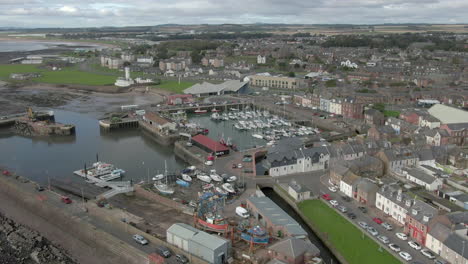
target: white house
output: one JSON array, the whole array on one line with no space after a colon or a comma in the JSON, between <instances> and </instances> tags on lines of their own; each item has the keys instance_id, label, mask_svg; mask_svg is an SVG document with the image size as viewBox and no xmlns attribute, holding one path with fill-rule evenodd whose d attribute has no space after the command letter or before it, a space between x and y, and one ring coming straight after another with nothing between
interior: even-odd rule
<instances>
[{"instance_id":1,"label":"white house","mask_svg":"<svg viewBox=\"0 0 468 264\"><path fill-rule=\"evenodd\" d=\"M342 105L341 100L337 99L334 99L330 100L330 113L337 114L337 115L341 115L342 113Z\"/></svg>"},{"instance_id":2,"label":"white house","mask_svg":"<svg viewBox=\"0 0 468 264\"><path fill-rule=\"evenodd\" d=\"M390 216L403 226L408 212L408 208L412 205L412 201L407 196L402 193L402 189L396 189L391 186L385 185L377 192L376 196L376 200L375 207L384 212L384 214Z\"/></svg>"},{"instance_id":3,"label":"white house","mask_svg":"<svg viewBox=\"0 0 468 264\"><path fill-rule=\"evenodd\" d=\"M313 148L302 148L276 153L267 154L266 165L270 176L274 177L298 173L315 171L327 169L329 165L330 155L326 147L315 147Z\"/></svg>"},{"instance_id":4,"label":"white house","mask_svg":"<svg viewBox=\"0 0 468 264\"><path fill-rule=\"evenodd\" d=\"M345 60L347 61L342 61L341 64L341 66L351 68L357 69L358 67L359 66L355 63L353 63L349 60Z\"/></svg>"},{"instance_id":5,"label":"white house","mask_svg":"<svg viewBox=\"0 0 468 264\"><path fill-rule=\"evenodd\" d=\"M418 168L403 168L402 170L404 175L406 179L417 184L418 185L425 187L426 190L430 191L434 191L439 189L443 184L442 179L436 177L426 172L422 169Z\"/></svg>"},{"instance_id":6,"label":"white house","mask_svg":"<svg viewBox=\"0 0 468 264\"><path fill-rule=\"evenodd\" d=\"M418 123L419 127L426 127L430 129L432 129L440 127L441 124L439 120L436 118L430 115L422 115L418 117L420 118L419 119Z\"/></svg>"},{"instance_id":7,"label":"white house","mask_svg":"<svg viewBox=\"0 0 468 264\"><path fill-rule=\"evenodd\" d=\"M301 201L310 199L311 190L308 188L300 184L299 184L294 180L290 182L288 186L288 194L294 198L296 202L300 202Z\"/></svg>"},{"instance_id":8,"label":"white house","mask_svg":"<svg viewBox=\"0 0 468 264\"><path fill-rule=\"evenodd\" d=\"M266 56L264 56L258 55L257 58L257 64L266 64Z\"/></svg>"},{"instance_id":9,"label":"white house","mask_svg":"<svg viewBox=\"0 0 468 264\"><path fill-rule=\"evenodd\" d=\"M339 188L340 186L340 191L350 198L354 198L355 196L356 189L356 185L359 181L360 177L352 173L348 170L341 180L340 183Z\"/></svg>"}]
</instances>

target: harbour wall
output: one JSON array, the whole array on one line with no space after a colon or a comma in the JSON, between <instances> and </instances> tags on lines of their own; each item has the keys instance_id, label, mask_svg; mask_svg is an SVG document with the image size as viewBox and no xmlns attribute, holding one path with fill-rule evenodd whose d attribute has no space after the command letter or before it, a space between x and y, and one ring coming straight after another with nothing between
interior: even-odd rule
<instances>
[{"instance_id":1,"label":"harbour wall","mask_svg":"<svg viewBox=\"0 0 468 264\"><path fill-rule=\"evenodd\" d=\"M174 143L174 154L179 158L188 163L193 165L198 166L202 165L204 162L204 157L201 157L191 152L184 146L184 142L178 141Z\"/></svg>"},{"instance_id":2,"label":"harbour wall","mask_svg":"<svg viewBox=\"0 0 468 264\"><path fill-rule=\"evenodd\" d=\"M69 215L66 211L55 206L46 199L40 199L41 195L38 193L37 198L33 193L25 191L21 185L32 184L32 183L13 176L0 176L0 199L2 203L0 210L4 215L16 222L34 229L53 242L60 245L81 263L118 263L135 264L148 263L148 256L142 252L126 244L109 234L98 229L94 226L75 216Z\"/></svg>"},{"instance_id":3,"label":"harbour wall","mask_svg":"<svg viewBox=\"0 0 468 264\"><path fill-rule=\"evenodd\" d=\"M139 121L139 126L142 130L143 132L147 133L150 137L152 139L159 144L165 146L169 146L173 144L180 137L177 135L163 135L156 131L156 130L146 123L142 121Z\"/></svg>"}]
</instances>

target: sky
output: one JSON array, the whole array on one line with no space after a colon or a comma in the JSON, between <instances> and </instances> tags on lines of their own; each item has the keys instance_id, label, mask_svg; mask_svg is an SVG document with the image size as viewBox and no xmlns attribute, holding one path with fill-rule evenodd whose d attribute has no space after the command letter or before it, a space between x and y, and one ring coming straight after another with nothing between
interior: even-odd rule
<instances>
[{"instance_id":1,"label":"sky","mask_svg":"<svg viewBox=\"0 0 468 264\"><path fill-rule=\"evenodd\" d=\"M468 23L468 0L100 0L95 1L87 0L0 0L0 27L86 27L119 26L155 25L164 24L203 24L244 23L329 24L370 24L393 23Z\"/></svg>"}]
</instances>

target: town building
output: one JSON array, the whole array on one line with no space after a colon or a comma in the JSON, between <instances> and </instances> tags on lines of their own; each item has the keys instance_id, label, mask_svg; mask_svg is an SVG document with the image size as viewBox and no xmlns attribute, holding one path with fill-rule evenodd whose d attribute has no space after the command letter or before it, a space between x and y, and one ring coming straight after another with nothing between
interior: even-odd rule
<instances>
[{"instance_id":1,"label":"town building","mask_svg":"<svg viewBox=\"0 0 468 264\"><path fill-rule=\"evenodd\" d=\"M288 186L287 190L289 195L294 198L295 201L298 202L305 200L307 200L311 198L311 190L305 186L296 182L295 179L288 184Z\"/></svg>"},{"instance_id":2,"label":"town building","mask_svg":"<svg viewBox=\"0 0 468 264\"><path fill-rule=\"evenodd\" d=\"M102 67L106 67L110 69L118 69L122 67L123 65L123 60L120 58L116 58L108 56L101 56L100 61L101 59L101 65Z\"/></svg>"},{"instance_id":3,"label":"town building","mask_svg":"<svg viewBox=\"0 0 468 264\"><path fill-rule=\"evenodd\" d=\"M371 206L375 206L376 194L378 190L378 186L366 178L362 178L357 182L356 187L356 194L354 198L356 200L360 203L367 204L365 205Z\"/></svg>"},{"instance_id":4,"label":"town building","mask_svg":"<svg viewBox=\"0 0 468 264\"><path fill-rule=\"evenodd\" d=\"M300 239L304 239L308 237L307 233L295 220L268 197L249 197L246 202L247 206L247 209L251 212L251 216L263 226L267 229L268 233L276 235L281 234L282 236L299 238Z\"/></svg>"},{"instance_id":5,"label":"town building","mask_svg":"<svg viewBox=\"0 0 468 264\"><path fill-rule=\"evenodd\" d=\"M262 75L256 74L258 75L253 75L249 76L251 83L252 86L261 87L275 88L294 89L299 88L298 78L280 76Z\"/></svg>"},{"instance_id":6,"label":"town building","mask_svg":"<svg viewBox=\"0 0 468 264\"><path fill-rule=\"evenodd\" d=\"M423 186L426 190L431 191L435 191L442 187L443 183L442 179L436 177L428 173L422 169L420 168L403 168L402 171L406 179L417 184L418 185Z\"/></svg>"},{"instance_id":7,"label":"town building","mask_svg":"<svg viewBox=\"0 0 468 264\"><path fill-rule=\"evenodd\" d=\"M176 223L167 229L166 234L166 238L168 243L177 247L192 255L202 259L211 264L225 264L229 256L228 254L231 247L230 241L219 236L209 234L184 223Z\"/></svg>"},{"instance_id":8,"label":"town building","mask_svg":"<svg viewBox=\"0 0 468 264\"><path fill-rule=\"evenodd\" d=\"M406 217L405 223L404 232L408 234L411 239L422 245L425 245L426 241L427 234L429 230L430 223L433 218L438 215L437 209L433 207L428 204L416 199L412 200L412 206L408 210Z\"/></svg>"},{"instance_id":9,"label":"town building","mask_svg":"<svg viewBox=\"0 0 468 264\"><path fill-rule=\"evenodd\" d=\"M257 64L266 64L266 56L258 55L257 58Z\"/></svg>"},{"instance_id":10,"label":"town building","mask_svg":"<svg viewBox=\"0 0 468 264\"><path fill-rule=\"evenodd\" d=\"M193 96L198 97L229 94L241 93L245 93L248 88L249 82L246 82L234 80L230 80L224 82L220 84L215 84L204 82L200 84L196 84L184 90L184 94L189 94Z\"/></svg>"},{"instance_id":11,"label":"town building","mask_svg":"<svg viewBox=\"0 0 468 264\"><path fill-rule=\"evenodd\" d=\"M406 222L407 216L408 211L411 206L413 202L412 198L403 193L401 188L388 185L384 185L377 191L375 204L376 208L382 211L386 215L391 217L395 220L401 225L404 226Z\"/></svg>"},{"instance_id":12,"label":"town building","mask_svg":"<svg viewBox=\"0 0 468 264\"><path fill-rule=\"evenodd\" d=\"M459 146L463 146L468 145L468 122L464 123L456 123L444 124L439 128L446 130L449 135L449 136L448 140L450 144L454 144Z\"/></svg>"},{"instance_id":13,"label":"town building","mask_svg":"<svg viewBox=\"0 0 468 264\"><path fill-rule=\"evenodd\" d=\"M385 121L385 118L383 113L375 109L369 109L364 111L364 117L366 124L379 126L384 125Z\"/></svg>"},{"instance_id":14,"label":"town building","mask_svg":"<svg viewBox=\"0 0 468 264\"><path fill-rule=\"evenodd\" d=\"M378 158L381 159L384 164L384 169L386 173L393 173L402 174L402 169L405 167L414 167L418 166L419 162L419 157L411 150L407 148L395 148L391 149L381 150L377 155Z\"/></svg>"},{"instance_id":15,"label":"town building","mask_svg":"<svg viewBox=\"0 0 468 264\"><path fill-rule=\"evenodd\" d=\"M229 153L229 148L217 141L213 140L210 138L206 136L199 134L191 138L191 142L192 142L194 146L198 147L203 150L209 153L212 153L217 156L221 156L228 155Z\"/></svg>"},{"instance_id":16,"label":"town building","mask_svg":"<svg viewBox=\"0 0 468 264\"><path fill-rule=\"evenodd\" d=\"M363 111L364 111L362 103L358 103L355 99L349 98L345 98L342 102L342 113L343 117L347 118L356 119L362 119L363 117Z\"/></svg>"},{"instance_id":17,"label":"town building","mask_svg":"<svg viewBox=\"0 0 468 264\"><path fill-rule=\"evenodd\" d=\"M158 132L162 132L166 134L168 134L172 131L176 131L176 124L173 122L163 117L162 117L155 113L151 112L146 112L144 116L143 117L143 121L147 123L152 127L155 128Z\"/></svg>"},{"instance_id":18,"label":"town building","mask_svg":"<svg viewBox=\"0 0 468 264\"><path fill-rule=\"evenodd\" d=\"M441 121L441 124L451 124L468 123L468 112L467 112L463 110L444 105L440 104L436 104L429 108L428 110L429 114Z\"/></svg>"},{"instance_id":19,"label":"town building","mask_svg":"<svg viewBox=\"0 0 468 264\"><path fill-rule=\"evenodd\" d=\"M268 253L270 258L278 260L283 263L292 264L299 264L308 263L307 261L314 257L319 257L320 251L316 246L309 241L304 241L303 239L293 238L287 238L272 245L268 247Z\"/></svg>"}]
</instances>

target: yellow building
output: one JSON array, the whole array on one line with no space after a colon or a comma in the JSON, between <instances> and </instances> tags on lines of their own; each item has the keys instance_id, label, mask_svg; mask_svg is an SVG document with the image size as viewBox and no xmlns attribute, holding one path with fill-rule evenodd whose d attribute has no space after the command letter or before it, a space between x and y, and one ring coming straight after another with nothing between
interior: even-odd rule
<instances>
[{"instance_id":1,"label":"yellow building","mask_svg":"<svg viewBox=\"0 0 468 264\"><path fill-rule=\"evenodd\" d=\"M251 83L249 83L253 86L262 87L277 88L294 89L298 87L297 79L296 78L280 76L272 76L256 75L252 75L254 76L250 76Z\"/></svg>"}]
</instances>

